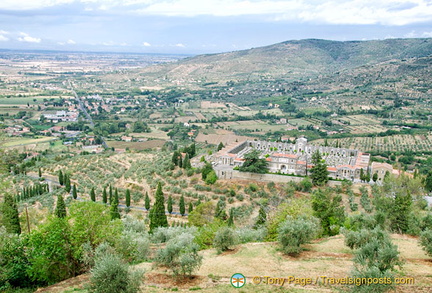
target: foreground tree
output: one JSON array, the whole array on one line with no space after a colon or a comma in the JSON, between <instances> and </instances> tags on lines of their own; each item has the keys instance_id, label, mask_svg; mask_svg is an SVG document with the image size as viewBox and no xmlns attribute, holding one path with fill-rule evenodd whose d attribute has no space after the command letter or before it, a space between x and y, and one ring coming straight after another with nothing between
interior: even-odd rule
<instances>
[{"instance_id":1,"label":"foreground tree","mask_svg":"<svg viewBox=\"0 0 432 293\"><path fill-rule=\"evenodd\" d=\"M114 292L125 293L134 293L139 291L139 287L141 283L142 273L141 271L130 271L129 266L115 253L104 253L97 256L95 260L95 266L91 269L90 283L91 292L100 293Z\"/></svg>"},{"instance_id":2,"label":"foreground tree","mask_svg":"<svg viewBox=\"0 0 432 293\"><path fill-rule=\"evenodd\" d=\"M339 234L339 228L343 225L345 218L344 207L342 203L342 199L341 195L336 195L332 194L331 190L325 190L319 189L314 191L312 197L312 207L314 211L314 216L320 219L322 230L323 235L333 236Z\"/></svg>"},{"instance_id":3,"label":"foreground tree","mask_svg":"<svg viewBox=\"0 0 432 293\"><path fill-rule=\"evenodd\" d=\"M243 165L239 167L239 171L246 172L258 173L262 173L263 174L268 172L268 166L267 162L264 158L260 158L260 151L256 149L253 149L253 150L244 155L244 161Z\"/></svg>"},{"instance_id":4,"label":"foreground tree","mask_svg":"<svg viewBox=\"0 0 432 293\"><path fill-rule=\"evenodd\" d=\"M150 232L153 232L156 228L161 227L168 227L168 224L167 217L165 213L164 199L164 195L163 195L161 183L159 181L157 188L157 190L155 196L155 203L152 208L150 212Z\"/></svg>"},{"instance_id":5,"label":"foreground tree","mask_svg":"<svg viewBox=\"0 0 432 293\"><path fill-rule=\"evenodd\" d=\"M162 266L170 268L175 276L184 276L191 275L194 270L198 269L201 265L203 257L198 253L200 247L194 241L194 236L189 233L182 233L177 236L169 240L166 245L165 248L158 250L155 259L156 264Z\"/></svg>"},{"instance_id":6,"label":"foreground tree","mask_svg":"<svg viewBox=\"0 0 432 293\"><path fill-rule=\"evenodd\" d=\"M310 176L314 185L316 185L320 186L325 185L328 181L328 175L327 166L318 150L312 156L312 162L313 166L311 170L311 174Z\"/></svg>"},{"instance_id":7,"label":"foreground tree","mask_svg":"<svg viewBox=\"0 0 432 293\"><path fill-rule=\"evenodd\" d=\"M19 214L17 206L11 194L5 194L4 199L4 201L1 207L2 217L2 222L6 229L7 233L21 234L21 229L19 219Z\"/></svg>"},{"instance_id":8,"label":"foreground tree","mask_svg":"<svg viewBox=\"0 0 432 293\"><path fill-rule=\"evenodd\" d=\"M173 200L171 195L170 195L167 202L167 209L168 213L170 213L171 214L173 210Z\"/></svg>"},{"instance_id":9,"label":"foreground tree","mask_svg":"<svg viewBox=\"0 0 432 293\"><path fill-rule=\"evenodd\" d=\"M55 212L56 217L61 218L65 218L67 214L66 213L66 206L62 195L60 193L57 197L57 203L56 207Z\"/></svg>"},{"instance_id":10,"label":"foreground tree","mask_svg":"<svg viewBox=\"0 0 432 293\"><path fill-rule=\"evenodd\" d=\"M287 254L299 254L302 250L301 245L306 243L318 236L320 228L319 227L319 220L316 218L298 218L296 219L290 216L288 216L286 220L282 222L278 229L278 240L282 247L283 252Z\"/></svg>"}]
</instances>

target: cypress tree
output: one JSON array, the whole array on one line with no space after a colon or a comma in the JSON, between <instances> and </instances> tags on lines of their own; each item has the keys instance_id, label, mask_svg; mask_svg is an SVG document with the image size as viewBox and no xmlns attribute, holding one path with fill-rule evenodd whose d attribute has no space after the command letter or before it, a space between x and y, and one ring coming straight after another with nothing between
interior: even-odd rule
<instances>
[{"instance_id":1,"label":"cypress tree","mask_svg":"<svg viewBox=\"0 0 432 293\"><path fill-rule=\"evenodd\" d=\"M129 207L130 207L130 199L131 201L130 194L130 190L128 189L127 188L125 196L126 206Z\"/></svg>"},{"instance_id":2,"label":"cypress tree","mask_svg":"<svg viewBox=\"0 0 432 293\"><path fill-rule=\"evenodd\" d=\"M94 188L93 186L90 193L90 197L93 202L97 201L96 200L96 197Z\"/></svg>"},{"instance_id":3,"label":"cypress tree","mask_svg":"<svg viewBox=\"0 0 432 293\"><path fill-rule=\"evenodd\" d=\"M217 151L219 151L224 148L224 146L222 142L220 142L217 148Z\"/></svg>"},{"instance_id":4,"label":"cypress tree","mask_svg":"<svg viewBox=\"0 0 432 293\"><path fill-rule=\"evenodd\" d=\"M182 195L179 202L179 209L180 213L182 216L185 215L185 203L183 195Z\"/></svg>"},{"instance_id":5,"label":"cypress tree","mask_svg":"<svg viewBox=\"0 0 432 293\"><path fill-rule=\"evenodd\" d=\"M186 153L183 163L183 168L186 169L191 169L192 167L190 161L189 155L190 154Z\"/></svg>"},{"instance_id":6,"label":"cypress tree","mask_svg":"<svg viewBox=\"0 0 432 293\"><path fill-rule=\"evenodd\" d=\"M162 191L162 187L160 182L159 181L155 197L155 203L152 208L150 214L150 232L153 232L156 228L161 227L168 227L168 223L166 213L165 215L164 196Z\"/></svg>"},{"instance_id":7,"label":"cypress tree","mask_svg":"<svg viewBox=\"0 0 432 293\"><path fill-rule=\"evenodd\" d=\"M63 175L63 174L61 170L60 169L58 175L59 183L62 187L64 182Z\"/></svg>"},{"instance_id":8,"label":"cypress tree","mask_svg":"<svg viewBox=\"0 0 432 293\"><path fill-rule=\"evenodd\" d=\"M42 178L42 172L40 167L38 170L38 174L39 178Z\"/></svg>"},{"instance_id":9,"label":"cypress tree","mask_svg":"<svg viewBox=\"0 0 432 293\"><path fill-rule=\"evenodd\" d=\"M325 162L323 162L321 155L317 150L312 156L312 164L314 165L311 170L311 176L310 176L314 185L325 185L328 181L328 173L327 166Z\"/></svg>"},{"instance_id":10,"label":"cypress tree","mask_svg":"<svg viewBox=\"0 0 432 293\"><path fill-rule=\"evenodd\" d=\"M57 203L55 211L55 215L59 218L65 218L67 214L66 213L66 206L62 195L60 193L57 197Z\"/></svg>"},{"instance_id":11,"label":"cypress tree","mask_svg":"<svg viewBox=\"0 0 432 293\"><path fill-rule=\"evenodd\" d=\"M188 214L189 214L193 211L193 207L192 202L189 202L188 209Z\"/></svg>"},{"instance_id":12,"label":"cypress tree","mask_svg":"<svg viewBox=\"0 0 432 293\"><path fill-rule=\"evenodd\" d=\"M146 192L145 197L145 208L148 212L150 209L150 198L149 200L148 192Z\"/></svg>"},{"instance_id":13,"label":"cypress tree","mask_svg":"<svg viewBox=\"0 0 432 293\"><path fill-rule=\"evenodd\" d=\"M104 204L108 204L107 203L108 198L107 200L107 194L106 187L104 187L103 192L103 197L102 195L103 198L102 199Z\"/></svg>"},{"instance_id":14,"label":"cypress tree","mask_svg":"<svg viewBox=\"0 0 432 293\"><path fill-rule=\"evenodd\" d=\"M195 156L196 152L196 146L194 142L190 147L190 151L189 153L191 158Z\"/></svg>"},{"instance_id":15,"label":"cypress tree","mask_svg":"<svg viewBox=\"0 0 432 293\"><path fill-rule=\"evenodd\" d=\"M181 152L180 154L179 152L178 165L181 169L183 165L183 160Z\"/></svg>"},{"instance_id":16,"label":"cypress tree","mask_svg":"<svg viewBox=\"0 0 432 293\"><path fill-rule=\"evenodd\" d=\"M73 198L76 199L77 199L77 189L75 184L74 183L72 190Z\"/></svg>"},{"instance_id":17,"label":"cypress tree","mask_svg":"<svg viewBox=\"0 0 432 293\"><path fill-rule=\"evenodd\" d=\"M258 218L254 226L255 230L256 229L262 226L266 223L266 213L263 206L260 206L258 217Z\"/></svg>"},{"instance_id":18,"label":"cypress tree","mask_svg":"<svg viewBox=\"0 0 432 293\"><path fill-rule=\"evenodd\" d=\"M118 205L119 202L119 198L118 191L117 187L115 190L114 197Z\"/></svg>"},{"instance_id":19,"label":"cypress tree","mask_svg":"<svg viewBox=\"0 0 432 293\"><path fill-rule=\"evenodd\" d=\"M175 163L173 164L177 166L178 165L179 153L178 151L174 151L172 158L172 162Z\"/></svg>"},{"instance_id":20,"label":"cypress tree","mask_svg":"<svg viewBox=\"0 0 432 293\"><path fill-rule=\"evenodd\" d=\"M19 215L17 206L12 196L8 194L5 194L4 198L4 202L2 206L1 205L2 217L2 221L8 233L21 234L21 229L19 219Z\"/></svg>"},{"instance_id":21,"label":"cypress tree","mask_svg":"<svg viewBox=\"0 0 432 293\"><path fill-rule=\"evenodd\" d=\"M230 225L230 227L234 225L234 215L233 210L234 212L233 208L231 208L229 213L229 217L227 223L229 227Z\"/></svg>"},{"instance_id":22,"label":"cypress tree","mask_svg":"<svg viewBox=\"0 0 432 293\"><path fill-rule=\"evenodd\" d=\"M110 184L109 189L109 204L111 205L113 198L112 187Z\"/></svg>"},{"instance_id":23,"label":"cypress tree","mask_svg":"<svg viewBox=\"0 0 432 293\"><path fill-rule=\"evenodd\" d=\"M170 214L172 213L173 209L172 204L173 206L173 200L171 196L172 195L170 195L167 202L167 209Z\"/></svg>"},{"instance_id":24,"label":"cypress tree","mask_svg":"<svg viewBox=\"0 0 432 293\"><path fill-rule=\"evenodd\" d=\"M120 219L121 217L118 208L118 197L114 197L112 200L110 211L111 213L111 218L112 220L116 219Z\"/></svg>"},{"instance_id":25,"label":"cypress tree","mask_svg":"<svg viewBox=\"0 0 432 293\"><path fill-rule=\"evenodd\" d=\"M70 175L66 174L64 177L65 189L66 192L70 192L71 190L71 188Z\"/></svg>"}]
</instances>

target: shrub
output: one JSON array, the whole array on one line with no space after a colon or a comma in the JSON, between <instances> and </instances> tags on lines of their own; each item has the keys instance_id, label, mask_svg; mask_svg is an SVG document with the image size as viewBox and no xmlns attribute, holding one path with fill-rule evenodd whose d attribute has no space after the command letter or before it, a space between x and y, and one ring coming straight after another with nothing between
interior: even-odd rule
<instances>
[{"instance_id":1,"label":"shrub","mask_svg":"<svg viewBox=\"0 0 432 293\"><path fill-rule=\"evenodd\" d=\"M427 229L421 233L420 236L420 244L424 250L428 255L432 257L432 231L431 229Z\"/></svg>"},{"instance_id":2,"label":"shrub","mask_svg":"<svg viewBox=\"0 0 432 293\"><path fill-rule=\"evenodd\" d=\"M309 177L307 177L303 179L298 185L301 191L306 192L310 192L313 186L312 182Z\"/></svg>"},{"instance_id":3,"label":"shrub","mask_svg":"<svg viewBox=\"0 0 432 293\"><path fill-rule=\"evenodd\" d=\"M137 263L148 259L150 245L150 241L149 237L147 233L138 233L131 231L124 231L121 236L117 241L116 245L116 249L123 257L125 259L129 262Z\"/></svg>"},{"instance_id":4,"label":"shrub","mask_svg":"<svg viewBox=\"0 0 432 293\"><path fill-rule=\"evenodd\" d=\"M319 231L319 220L313 217L309 218L302 217L295 219L289 215L286 220L279 226L278 231L278 240L282 247L283 252L287 254L297 254L303 249L299 246L313 239L318 235Z\"/></svg>"},{"instance_id":5,"label":"shrub","mask_svg":"<svg viewBox=\"0 0 432 293\"><path fill-rule=\"evenodd\" d=\"M239 243L260 242L264 241L265 238L267 234L267 229L265 228L254 229L248 228L240 228L235 230L238 240Z\"/></svg>"},{"instance_id":6,"label":"shrub","mask_svg":"<svg viewBox=\"0 0 432 293\"><path fill-rule=\"evenodd\" d=\"M185 227L187 228L179 227L158 227L154 232L151 239L153 243L164 243L174 238L180 234L184 233L188 233L194 235L195 235L197 231L197 227Z\"/></svg>"},{"instance_id":7,"label":"shrub","mask_svg":"<svg viewBox=\"0 0 432 293\"><path fill-rule=\"evenodd\" d=\"M213 242L213 246L217 249L218 253L228 250L230 246L235 245L237 241L236 236L234 230L228 227L221 227L216 233Z\"/></svg>"},{"instance_id":8,"label":"shrub","mask_svg":"<svg viewBox=\"0 0 432 293\"><path fill-rule=\"evenodd\" d=\"M142 271L137 271L131 272L128 265L122 262L121 258L117 255L113 253L105 253L96 259L94 268L91 270L90 285L90 291L95 293L118 292L133 293L138 292L142 276Z\"/></svg>"},{"instance_id":9,"label":"shrub","mask_svg":"<svg viewBox=\"0 0 432 293\"><path fill-rule=\"evenodd\" d=\"M122 219L124 228L124 230L139 233L145 233L147 230L147 228L144 222L128 215Z\"/></svg>"},{"instance_id":10,"label":"shrub","mask_svg":"<svg viewBox=\"0 0 432 293\"><path fill-rule=\"evenodd\" d=\"M160 266L165 266L170 268L175 276L180 276L191 275L193 271L201 266L202 261L202 257L198 253L199 248L198 244L194 243L194 236L189 233L182 233L174 238L173 238L168 241L165 248L158 250L157 255L155 259L156 264Z\"/></svg>"}]
</instances>

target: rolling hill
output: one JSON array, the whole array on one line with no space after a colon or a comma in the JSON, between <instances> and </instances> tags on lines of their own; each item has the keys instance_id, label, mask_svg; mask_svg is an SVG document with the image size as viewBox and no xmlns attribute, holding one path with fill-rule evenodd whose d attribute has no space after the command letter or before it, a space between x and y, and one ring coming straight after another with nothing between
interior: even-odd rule
<instances>
[{"instance_id":1,"label":"rolling hill","mask_svg":"<svg viewBox=\"0 0 432 293\"><path fill-rule=\"evenodd\" d=\"M156 79L201 82L225 82L231 80L257 80L263 78L282 78L288 80L297 80L313 78L322 75L327 75L337 71L345 70L367 65L369 66L392 60L401 60L426 57L432 55L432 39L394 39L367 41L349 41L345 42L313 39L288 41L268 46L239 51L216 54L201 55L184 59L174 63L149 67L142 69L142 74Z\"/></svg>"}]
</instances>

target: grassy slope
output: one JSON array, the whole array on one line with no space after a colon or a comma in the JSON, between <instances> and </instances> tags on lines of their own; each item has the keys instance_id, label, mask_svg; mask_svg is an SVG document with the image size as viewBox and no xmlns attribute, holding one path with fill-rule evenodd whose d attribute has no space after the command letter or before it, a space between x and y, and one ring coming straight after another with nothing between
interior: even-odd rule
<instances>
[{"instance_id":1,"label":"grassy slope","mask_svg":"<svg viewBox=\"0 0 432 293\"><path fill-rule=\"evenodd\" d=\"M162 269L152 269L151 263L143 263L136 266L147 270L146 277L141 292L161 292L172 291L168 288L176 288L180 291L187 291L200 288L199 291L208 293L219 292L284 292L322 292L337 292L338 287L310 285L305 287L285 284L282 288L265 284L255 285L251 283L251 277L257 276L310 278L315 279L322 276L341 278L348 276L352 266L352 252L343 244L343 235L317 240L305 246L306 250L297 257L286 256L279 252L277 243L250 243L237 246L234 250L218 255L214 249L205 250L201 252L204 257L203 264L192 280L181 280L177 281L168 276L166 271ZM430 292L432 285L430 274L432 270L432 261L425 254L417 244L417 238L398 235L393 235L393 241L398 247L405 264L399 275L402 276L415 278L415 285L401 285L397 287L397 292ZM85 276L80 276L44 289L38 292L87 292L80 289L89 278ZM229 284L229 278L235 273L241 273L247 277L247 284L241 289L234 289Z\"/></svg>"}]
</instances>

